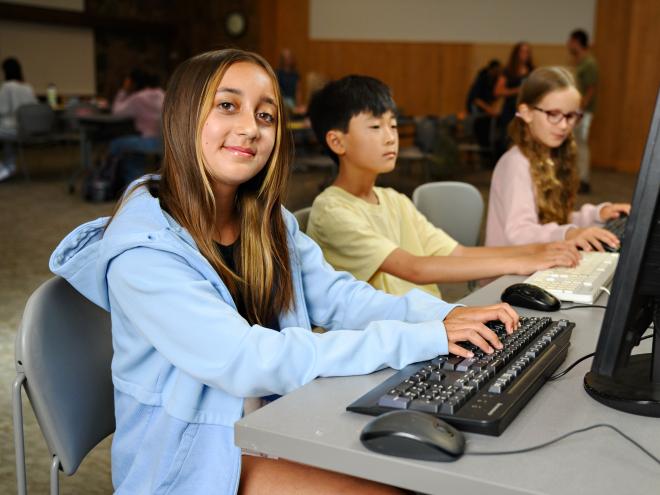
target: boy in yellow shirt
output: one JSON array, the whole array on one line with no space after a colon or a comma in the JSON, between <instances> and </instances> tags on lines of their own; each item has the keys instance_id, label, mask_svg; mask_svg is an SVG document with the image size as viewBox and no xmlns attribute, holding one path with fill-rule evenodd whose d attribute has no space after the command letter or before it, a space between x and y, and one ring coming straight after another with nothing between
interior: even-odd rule
<instances>
[{"instance_id":1,"label":"boy in yellow shirt","mask_svg":"<svg viewBox=\"0 0 660 495\"><path fill-rule=\"evenodd\" d=\"M328 84L313 97L308 109L314 133L340 168L335 181L315 199L306 231L322 248L327 261L337 269L351 272L355 277L391 294L401 295L413 288L420 288L440 298L440 292L435 284L443 282L461 282L510 274L525 275L555 266L575 266L579 260L579 255L574 245L564 242L507 247L465 247L428 221L406 196L392 189L375 187L377 177L394 169L398 151L398 139L395 104L388 87L379 80L364 76L349 76Z\"/></svg>"}]
</instances>

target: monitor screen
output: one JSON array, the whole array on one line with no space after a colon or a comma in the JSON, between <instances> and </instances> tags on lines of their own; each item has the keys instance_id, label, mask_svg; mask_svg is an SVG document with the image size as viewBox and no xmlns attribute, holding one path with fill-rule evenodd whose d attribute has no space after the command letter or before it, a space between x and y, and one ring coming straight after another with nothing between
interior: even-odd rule
<instances>
[{"instance_id":1,"label":"monitor screen","mask_svg":"<svg viewBox=\"0 0 660 495\"><path fill-rule=\"evenodd\" d=\"M660 315L660 203L658 199L660 188L660 95L659 91L652 119L633 198L631 212L626 224L621 251L591 370L585 377L584 384L586 390L592 397L608 406L636 414L660 417L660 333L657 329ZM633 348L638 345L642 336L655 320L651 354L632 354Z\"/></svg>"}]
</instances>

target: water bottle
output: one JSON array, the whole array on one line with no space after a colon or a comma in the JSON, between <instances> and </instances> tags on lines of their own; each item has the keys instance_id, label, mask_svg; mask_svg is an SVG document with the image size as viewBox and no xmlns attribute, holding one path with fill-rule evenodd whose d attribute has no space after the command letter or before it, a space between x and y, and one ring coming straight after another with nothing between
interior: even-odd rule
<instances>
[{"instance_id":1,"label":"water bottle","mask_svg":"<svg viewBox=\"0 0 660 495\"><path fill-rule=\"evenodd\" d=\"M46 91L48 104L53 108L57 107L58 102L58 98L57 89L54 83L49 83Z\"/></svg>"}]
</instances>

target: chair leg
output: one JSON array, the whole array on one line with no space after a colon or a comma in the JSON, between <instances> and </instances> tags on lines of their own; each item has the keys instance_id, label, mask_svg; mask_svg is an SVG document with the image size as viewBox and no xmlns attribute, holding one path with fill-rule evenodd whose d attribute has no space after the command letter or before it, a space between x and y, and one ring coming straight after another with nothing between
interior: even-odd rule
<instances>
[{"instance_id":1,"label":"chair leg","mask_svg":"<svg viewBox=\"0 0 660 495\"><path fill-rule=\"evenodd\" d=\"M50 495L59 495L59 472L60 462L58 456L54 455L51 463L50 476Z\"/></svg>"},{"instance_id":2,"label":"chair leg","mask_svg":"<svg viewBox=\"0 0 660 495\"><path fill-rule=\"evenodd\" d=\"M27 495L26 470L26 466L24 444L23 415L22 408L22 387L25 380L25 373L18 373L16 378L13 383L12 390L13 420L15 453L16 461L17 495Z\"/></svg>"},{"instance_id":3,"label":"chair leg","mask_svg":"<svg viewBox=\"0 0 660 495\"><path fill-rule=\"evenodd\" d=\"M24 155L23 146L19 144L18 149L19 153L18 154L18 161L22 170L25 180L29 182L30 178L26 161Z\"/></svg>"}]
</instances>

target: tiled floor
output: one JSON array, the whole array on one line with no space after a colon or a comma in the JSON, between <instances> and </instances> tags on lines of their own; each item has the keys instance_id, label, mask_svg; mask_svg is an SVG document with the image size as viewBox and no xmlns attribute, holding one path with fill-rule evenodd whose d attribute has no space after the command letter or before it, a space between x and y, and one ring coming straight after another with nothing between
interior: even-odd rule
<instances>
[{"instance_id":1,"label":"tiled floor","mask_svg":"<svg viewBox=\"0 0 660 495\"><path fill-rule=\"evenodd\" d=\"M77 158L77 150L73 148L27 153L26 158L31 165L32 182L17 178L0 184L0 308L0 390L5 392L0 394L0 493L13 493L15 489L14 459L11 420L10 385L14 377L13 353L15 333L26 299L36 287L50 276L48 269L48 257L61 238L74 227L82 222L111 212L112 204L91 204L67 193L66 178ZM104 494L112 492L110 479L108 439L95 449L72 478L61 477L61 494ZM29 490L33 493L44 493L48 492L49 455L27 402L25 402ZM630 199L635 180L634 176L604 171L593 171L593 194L579 197L581 201L597 202L607 199L626 201ZM322 186L330 180L329 169L309 167L306 171L296 171L292 177L290 193L285 205L293 210L309 205ZM395 172L384 177L381 183L398 189L407 194L423 181L424 169L420 164L402 163ZM472 170L453 178L473 183L487 197L490 172ZM447 299L453 300L462 296L467 289L464 284L443 287L443 293Z\"/></svg>"}]
</instances>

